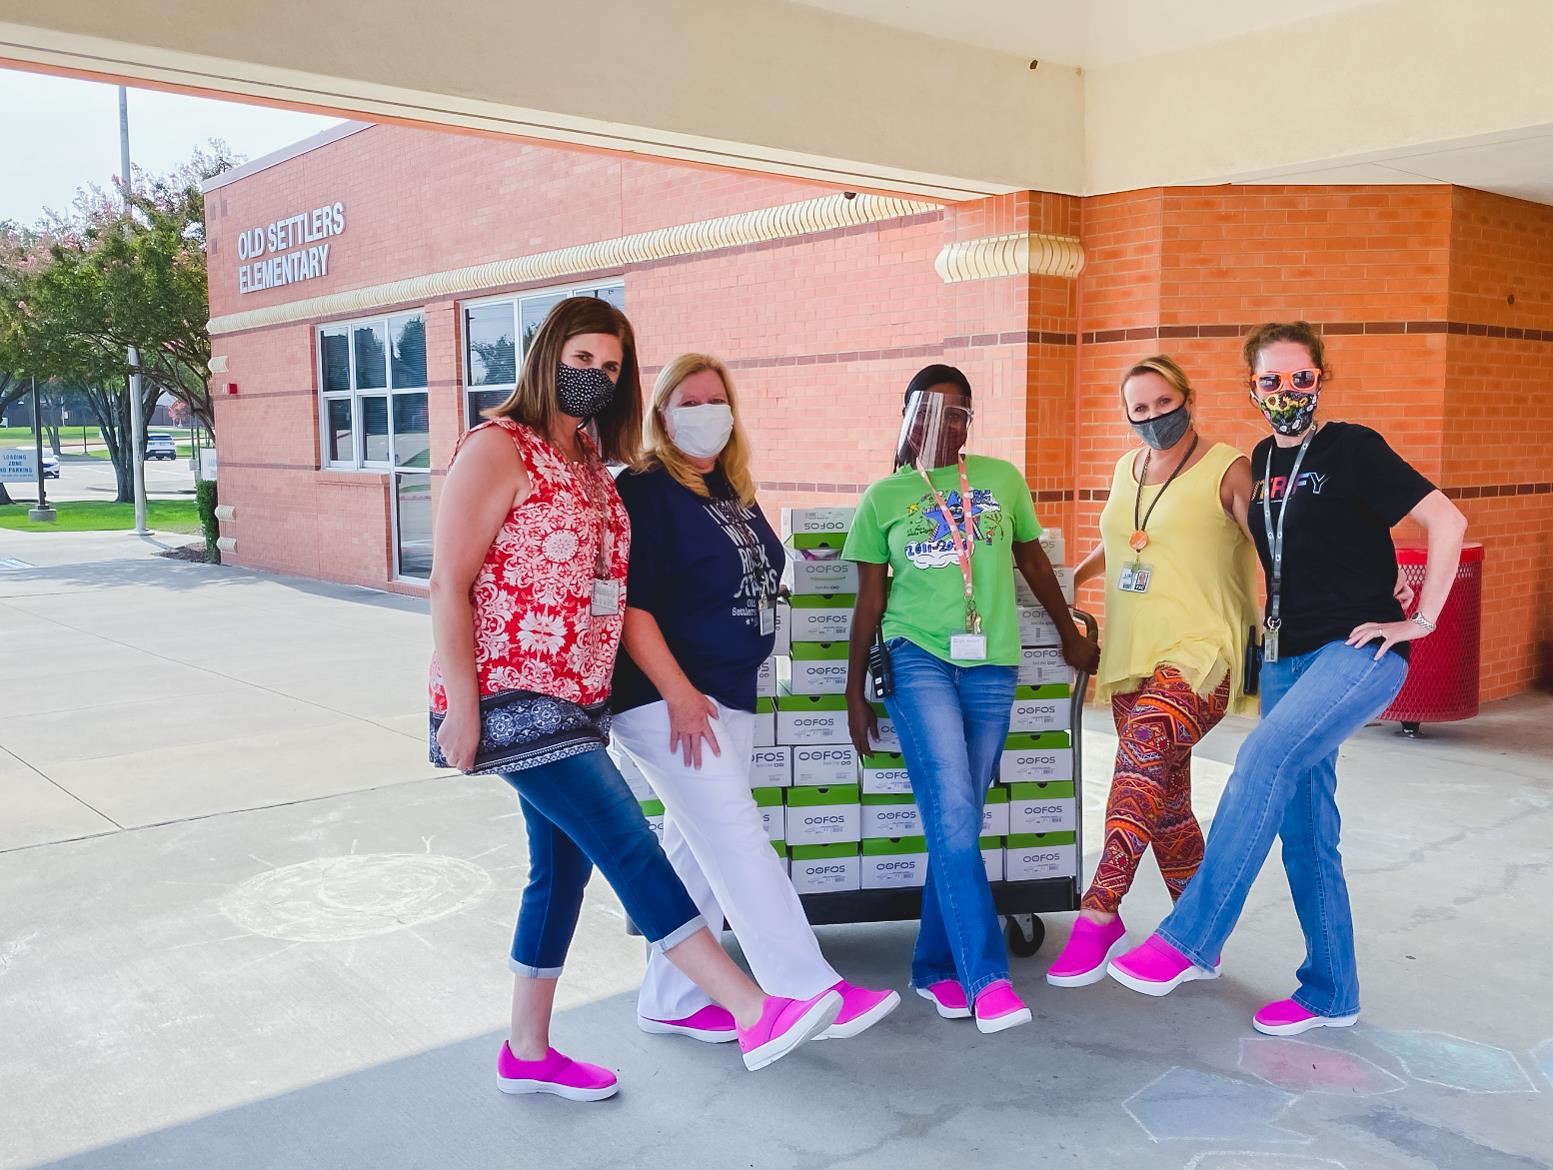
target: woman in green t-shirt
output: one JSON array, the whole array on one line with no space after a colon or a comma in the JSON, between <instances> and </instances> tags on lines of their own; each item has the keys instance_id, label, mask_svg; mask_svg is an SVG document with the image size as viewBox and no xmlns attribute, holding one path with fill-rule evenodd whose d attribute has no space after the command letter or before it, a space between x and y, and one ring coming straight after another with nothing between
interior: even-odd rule
<instances>
[{"instance_id":1,"label":"woman in green t-shirt","mask_svg":"<svg viewBox=\"0 0 1553 1170\"><path fill-rule=\"evenodd\" d=\"M962 453L973 417L970 385L961 370L933 364L919 372L907 387L894 473L870 486L861 501L842 556L859 564L859 589L851 637L848 719L855 747L870 753L879 730L864 690L870 647L881 627L892 662L893 690L883 701L897 729L928 845L929 869L912 974L914 987L947 1019L974 1016L981 1032L997 1032L1032 1019L1009 982L1008 961L979 845L985 797L1009 729L1020 649L1013 569L1016 565L1061 632L1065 659L1074 667L1093 673L1099 651L1078 632L1053 570L1037 539L1040 533L1028 486L1019 470L1007 461Z\"/></svg>"}]
</instances>

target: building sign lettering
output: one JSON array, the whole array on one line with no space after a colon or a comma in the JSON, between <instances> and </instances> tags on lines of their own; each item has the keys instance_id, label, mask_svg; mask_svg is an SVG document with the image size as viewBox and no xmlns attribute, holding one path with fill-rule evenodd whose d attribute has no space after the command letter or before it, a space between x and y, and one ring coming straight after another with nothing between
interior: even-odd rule
<instances>
[{"instance_id":1,"label":"building sign lettering","mask_svg":"<svg viewBox=\"0 0 1553 1170\"><path fill-rule=\"evenodd\" d=\"M327 241L345 231L345 208L343 202L336 202L241 232L238 238L238 284L240 293L244 294L326 276L328 272L331 246Z\"/></svg>"}]
</instances>

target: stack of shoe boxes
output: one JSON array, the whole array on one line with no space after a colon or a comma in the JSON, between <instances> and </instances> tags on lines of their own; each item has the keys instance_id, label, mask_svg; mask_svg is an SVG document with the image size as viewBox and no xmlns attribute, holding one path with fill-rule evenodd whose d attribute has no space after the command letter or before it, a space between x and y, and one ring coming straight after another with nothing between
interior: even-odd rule
<instances>
[{"instance_id":1,"label":"stack of shoe boxes","mask_svg":"<svg viewBox=\"0 0 1553 1170\"><path fill-rule=\"evenodd\" d=\"M857 755L850 742L845 699L850 631L857 586L857 568L840 556L855 510L849 507L783 509L781 525L788 561L784 580L790 596L779 607L778 625L783 628L776 659L777 692L774 735L777 746L791 756L791 782L785 793L785 829L793 883L800 893L844 892L860 889L860 850L863 810L860 797Z\"/></svg>"},{"instance_id":2,"label":"stack of shoe boxes","mask_svg":"<svg viewBox=\"0 0 1553 1170\"><path fill-rule=\"evenodd\" d=\"M988 809L1001 819L1005 841L1004 879L1016 881L1075 876L1077 872L1077 803L1071 729L1073 675L1062 656L1057 628L1021 576L1016 576L1022 651L1009 735L999 763L998 782L990 796ZM1051 529L1042 536L1042 545L1055 568L1068 603L1073 600L1073 573L1066 566L1063 533Z\"/></svg>"}]
</instances>

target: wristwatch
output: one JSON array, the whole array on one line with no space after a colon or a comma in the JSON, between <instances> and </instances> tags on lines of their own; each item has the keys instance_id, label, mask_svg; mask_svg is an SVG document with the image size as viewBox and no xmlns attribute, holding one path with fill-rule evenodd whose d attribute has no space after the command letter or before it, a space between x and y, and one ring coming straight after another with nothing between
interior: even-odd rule
<instances>
[{"instance_id":1,"label":"wristwatch","mask_svg":"<svg viewBox=\"0 0 1553 1170\"><path fill-rule=\"evenodd\" d=\"M1422 628L1425 633L1433 633L1436 629L1436 623L1424 616L1421 611L1416 613L1411 617L1412 622Z\"/></svg>"}]
</instances>

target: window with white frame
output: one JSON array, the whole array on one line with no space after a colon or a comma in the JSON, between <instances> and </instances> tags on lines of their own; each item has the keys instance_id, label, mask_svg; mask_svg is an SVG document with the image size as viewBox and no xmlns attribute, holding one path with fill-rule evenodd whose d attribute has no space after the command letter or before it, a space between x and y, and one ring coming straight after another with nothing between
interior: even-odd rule
<instances>
[{"instance_id":1,"label":"window with white frame","mask_svg":"<svg viewBox=\"0 0 1553 1170\"><path fill-rule=\"evenodd\" d=\"M553 307L568 296L596 296L624 309L624 286L618 282L607 284L593 283L563 288L540 290L464 304L466 395L466 427L481 422L481 412L504 402L512 392L530 340Z\"/></svg>"},{"instance_id":2,"label":"window with white frame","mask_svg":"<svg viewBox=\"0 0 1553 1170\"><path fill-rule=\"evenodd\" d=\"M382 470L392 473L394 492L393 514L396 576L424 579L430 572L430 492L429 409L424 314L415 311L318 327L320 412L323 464L327 468Z\"/></svg>"}]
</instances>

